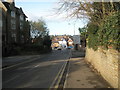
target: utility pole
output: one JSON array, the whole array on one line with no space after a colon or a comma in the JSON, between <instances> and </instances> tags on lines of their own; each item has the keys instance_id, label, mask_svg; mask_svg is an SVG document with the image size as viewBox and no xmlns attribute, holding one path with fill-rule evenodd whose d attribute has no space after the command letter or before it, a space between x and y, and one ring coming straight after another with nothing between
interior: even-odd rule
<instances>
[{"instance_id":1,"label":"utility pole","mask_svg":"<svg viewBox=\"0 0 120 90\"><path fill-rule=\"evenodd\" d=\"M74 24L74 36L75 34L75 22Z\"/></svg>"}]
</instances>

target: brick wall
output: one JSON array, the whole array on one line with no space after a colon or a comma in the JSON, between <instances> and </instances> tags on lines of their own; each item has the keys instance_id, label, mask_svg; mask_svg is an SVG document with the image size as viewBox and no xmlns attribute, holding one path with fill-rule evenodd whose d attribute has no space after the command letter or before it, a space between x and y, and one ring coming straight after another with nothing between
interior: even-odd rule
<instances>
[{"instance_id":1,"label":"brick wall","mask_svg":"<svg viewBox=\"0 0 120 90\"><path fill-rule=\"evenodd\" d=\"M115 50L109 49L111 50L104 50L100 48L96 51L95 51L92 49L87 48L86 51L86 58L87 62L91 63L92 66L93 64L93 66L103 77L112 87L117 88L118 88L118 60L120 60L120 53L119 53Z\"/></svg>"}]
</instances>

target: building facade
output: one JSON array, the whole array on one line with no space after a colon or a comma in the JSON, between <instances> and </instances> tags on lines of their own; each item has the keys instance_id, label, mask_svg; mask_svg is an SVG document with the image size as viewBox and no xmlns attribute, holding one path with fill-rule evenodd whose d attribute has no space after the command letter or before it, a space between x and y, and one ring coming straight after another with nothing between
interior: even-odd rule
<instances>
[{"instance_id":1,"label":"building facade","mask_svg":"<svg viewBox=\"0 0 120 90\"><path fill-rule=\"evenodd\" d=\"M0 8L0 12L2 12L2 19L0 19L1 20L0 23L2 26L2 36L3 40L2 41L3 45L2 49L3 47L3 54L7 54L11 53L12 49L13 49L18 46L21 46L22 44L29 43L30 37L30 27L29 23L26 19L27 17L24 13L22 9L23 8L19 8L15 6L14 0L8 0L5 2L1 2L1 3L0 7L2 4L3 6L1 7ZM4 11L3 7L4 5L4 8L6 8ZM1 23L2 21L2 25Z\"/></svg>"}]
</instances>

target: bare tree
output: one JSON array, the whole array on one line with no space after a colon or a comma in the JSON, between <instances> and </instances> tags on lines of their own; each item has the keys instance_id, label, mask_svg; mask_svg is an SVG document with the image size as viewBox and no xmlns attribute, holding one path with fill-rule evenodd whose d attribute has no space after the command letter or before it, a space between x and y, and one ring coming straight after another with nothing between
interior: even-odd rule
<instances>
[{"instance_id":1,"label":"bare tree","mask_svg":"<svg viewBox=\"0 0 120 90\"><path fill-rule=\"evenodd\" d=\"M59 5L58 9L57 9L59 13L67 12L67 14L68 16L66 17L75 17L79 19L80 18L86 18L88 19L95 24L97 24L99 26L101 24L101 20L104 20L108 15L112 15L113 13L119 9L120 11L120 2L111 2L113 1L109 2L104 2L104 0L103 0L100 2L94 2L87 0L83 1L79 0L60 0L58 4L59 4Z\"/></svg>"}]
</instances>

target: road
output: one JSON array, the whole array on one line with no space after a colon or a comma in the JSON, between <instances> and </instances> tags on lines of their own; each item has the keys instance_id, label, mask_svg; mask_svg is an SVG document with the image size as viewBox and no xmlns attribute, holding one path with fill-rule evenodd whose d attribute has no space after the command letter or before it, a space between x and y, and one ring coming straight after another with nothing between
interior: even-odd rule
<instances>
[{"instance_id":1,"label":"road","mask_svg":"<svg viewBox=\"0 0 120 90\"><path fill-rule=\"evenodd\" d=\"M56 77L61 68L64 64L69 59L70 55L70 50L55 50L48 54L44 55L42 56L44 57L40 57L36 59L31 60L25 63L15 65L11 67L4 69L3 68L2 75L2 87L5 88L50 88Z\"/></svg>"}]
</instances>

